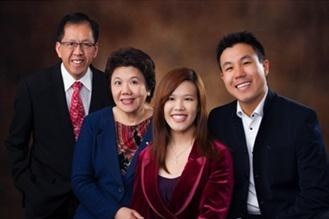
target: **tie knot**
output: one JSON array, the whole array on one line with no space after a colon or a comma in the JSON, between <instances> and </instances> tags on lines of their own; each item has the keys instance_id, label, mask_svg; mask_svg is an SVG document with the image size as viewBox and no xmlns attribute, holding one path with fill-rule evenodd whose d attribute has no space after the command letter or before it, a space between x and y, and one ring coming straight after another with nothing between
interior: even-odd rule
<instances>
[{"instance_id":1,"label":"tie knot","mask_svg":"<svg viewBox=\"0 0 329 219\"><path fill-rule=\"evenodd\" d=\"M72 86L74 90L78 90L79 91L81 89L82 85L82 83L78 81L74 82Z\"/></svg>"}]
</instances>

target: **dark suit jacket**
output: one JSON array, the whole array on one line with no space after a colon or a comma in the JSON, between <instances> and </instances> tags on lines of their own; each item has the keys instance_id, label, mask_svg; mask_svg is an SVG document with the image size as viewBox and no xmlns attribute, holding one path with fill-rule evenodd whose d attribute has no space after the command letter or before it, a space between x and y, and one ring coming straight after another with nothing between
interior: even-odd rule
<instances>
[{"instance_id":1,"label":"dark suit jacket","mask_svg":"<svg viewBox=\"0 0 329 219\"><path fill-rule=\"evenodd\" d=\"M93 113L85 118L79 138L75 148L72 171L72 181L73 191L79 199L81 203L76 212L75 219L91 219L95 218L104 219L109 219L113 218L118 209L122 207L128 207L131 201L136 165L140 151L144 149L151 140L152 134L152 130L151 125L148 127L140 145L133 158L126 174L121 176L117 147L115 121L113 115L112 108L108 107L97 112Z\"/></svg>"},{"instance_id":2,"label":"dark suit jacket","mask_svg":"<svg viewBox=\"0 0 329 219\"><path fill-rule=\"evenodd\" d=\"M60 63L51 68L41 71L22 80L18 87L14 109L14 114L6 144L12 166L12 174L16 185L23 194L30 205L34 208L36 215L46 215L54 210L65 200L66 196L71 190L70 182L73 147L75 142L65 94L63 81L60 69ZM104 74L98 70L91 67L93 73L92 82L92 91L90 107L91 112L109 105L109 94L107 83Z\"/></svg>"},{"instance_id":3,"label":"dark suit jacket","mask_svg":"<svg viewBox=\"0 0 329 219\"><path fill-rule=\"evenodd\" d=\"M228 149L221 143L214 141L213 145L218 154L217 156L211 159L201 155L198 151L196 145L194 145L188 159L188 161L172 194L169 207L162 200L158 187L158 173L159 169L154 160L149 146L140 155L134 187L134 191L132 204L132 208L138 211L144 218L151 219L163 218L168 219L191 219L195 218L212 219L225 219L230 205L233 186L233 163L231 155Z\"/></svg>"},{"instance_id":4,"label":"dark suit jacket","mask_svg":"<svg viewBox=\"0 0 329 219\"><path fill-rule=\"evenodd\" d=\"M256 190L261 212L266 219L308 219L318 211L328 209L329 195L328 172L326 161L325 146L322 139L319 126L315 112L303 106L269 91L264 104L264 115L254 144L253 163ZM213 109L209 116L209 127L214 136L222 141L230 147L233 153L235 172L235 183L233 200L229 219L242 217L248 211L246 206L249 182L249 160L242 121L236 114L236 101L229 104Z\"/></svg>"}]
</instances>

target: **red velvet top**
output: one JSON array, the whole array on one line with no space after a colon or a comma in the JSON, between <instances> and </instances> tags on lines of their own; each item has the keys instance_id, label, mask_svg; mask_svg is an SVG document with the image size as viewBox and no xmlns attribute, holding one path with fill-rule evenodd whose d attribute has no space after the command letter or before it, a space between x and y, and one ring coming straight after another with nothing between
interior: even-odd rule
<instances>
[{"instance_id":1,"label":"red velvet top","mask_svg":"<svg viewBox=\"0 0 329 219\"><path fill-rule=\"evenodd\" d=\"M151 145L144 150L140 155L136 174L132 204L132 208L136 210L146 219L155 219L159 218L172 219L184 219L188 218L209 219L225 219L227 215L231 200L233 188L233 164L231 154L227 147L217 141L213 141L213 145L219 155L215 158L207 158L199 154L196 145L194 145L188 159L188 161L173 192L169 206L164 203L161 198L158 187L158 175L159 169L154 160L150 149Z\"/></svg>"}]
</instances>

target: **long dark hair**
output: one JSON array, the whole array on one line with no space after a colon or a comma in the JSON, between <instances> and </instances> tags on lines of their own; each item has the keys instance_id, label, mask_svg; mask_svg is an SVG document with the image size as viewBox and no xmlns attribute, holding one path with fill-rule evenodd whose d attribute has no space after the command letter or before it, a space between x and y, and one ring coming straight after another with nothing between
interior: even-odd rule
<instances>
[{"instance_id":1,"label":"long dark hair","mask_svg":"<svg viewBox=\"0 0 329 219\"><path fill-rule=\"evenodd\" d=\"M165 162L166 154L167 150L167 146L171 137L170 134L170 128L165 119L164 112L164 106L169 97L172 93L182 82L187 81L192 82L195 86L197 91L198 107L198 112L194 123L196 128L195 133L195 143L197 146L200 153L207 156L213 152L208 133L207 122L206 97L204 85L200 77L194 70L187 68L178 68L170 71L165 75L159 84L155 93L153 121L153 144L152 151L155 159L160 168L162 168L168 172Z\"/></svg>"}]
</instances>

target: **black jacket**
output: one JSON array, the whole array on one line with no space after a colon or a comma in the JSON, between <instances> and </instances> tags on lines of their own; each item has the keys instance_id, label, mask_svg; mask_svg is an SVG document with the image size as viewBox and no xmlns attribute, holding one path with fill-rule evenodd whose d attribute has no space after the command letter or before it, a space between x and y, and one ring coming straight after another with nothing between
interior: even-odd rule
<instances>
[{"instance_id":1,"label":"black jacket","mask_svg":"<svg viewBox=\"0 0 329 219\"><path fill-rule=\"evenodd\" d=\"M324 144L315 112L308 108L269 91L265 101L263 118L255 141L253 155L253 165L256 191L260 209L265 219L308 219L321 210L329 209L329 177ZM247 200L249 181L249 160L242 121L236 114L236 101L229 104L213 109L209 116L209 127L211 133L229 147L232 151L234 162L235 181L234 194L230 212L228 219L243 218L247 211Z\"/></svg>"}]
</instances>

